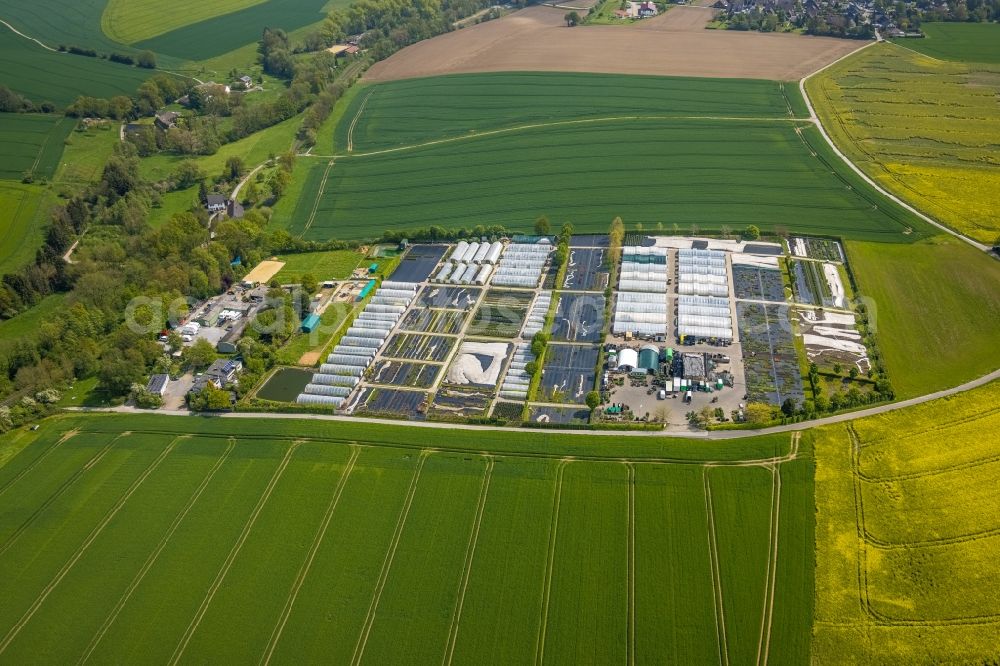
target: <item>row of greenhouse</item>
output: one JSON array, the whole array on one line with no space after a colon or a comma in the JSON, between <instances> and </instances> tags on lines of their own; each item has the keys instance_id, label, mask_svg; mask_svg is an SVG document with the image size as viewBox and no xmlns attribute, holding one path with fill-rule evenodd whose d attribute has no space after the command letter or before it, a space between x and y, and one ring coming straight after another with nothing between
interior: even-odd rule
<instances>
[{"instance_id":1,"label":"row of greenhouse","mask_svg":"<svg viewBox=\"0 0 1000 666\"><path fill-rule=\"evenodd\" d=\"M418 285L413 283L384 281L371 300L346 331L297 399L298 404L320 404L339 408L359 383L364 373L417 293Z\"/></svg>"},{"instance_id":2,"label":"row of greenhouse","mask_svg":"<svg viewBox=\"0 0 1000 666\"><path fill-rule=\"evenodd\" d=\"M469 243L465 241L460 241L455 247L449 259L453 263L460 263L480 265L483 264L496 264L500 258L503 251L503 244L498 241L492 243L484 242L475 242Z\"/></svg>"},{"instance_id":3,"label":"row of greenhouse","mask_svg":"<svg viewBox=\"0 0 1000 666\"><path fill-rule=\"evenodd\" d=\"M521 336L525 339L530 339L537 333L543 329L545 318L551 305L552 291L542 291L539 292L528 313L523 327Z\"/></svg>"},{"instance_id":4,"label":"row of greenhouse","mask_svg":"<svg viewBox=\"0 0 1000 666\"><path fill-rule=\"evenodd\" d=\"M682 249L677 252L677 293L681 295L721 297L729 296L728 275L725 253L717 250Z\"/></svg>"},{"instance_id":5,"label":"row of greenhouse","mask_svg":"<svg viewBox=\"0 0 1000 666\"><path fill-rule=\"evenodd\" d=\"M733 326L729 299L709 296L701 296L679 295L677 307L677 328L678 338L682 341L691 338L698 340L707 340L727 344L733 340Z\"/></svg>"},{"instance_id":6,"label":"row of greenhouse","mask_svg":"<svg viewBox=\"0 0 1000 666\"><path fill-rule=\"evenodd\" d=\"M521 342L516 345L512 359L499 393L501 398L516 400L523 400L527 398L531 378L526 369L527 364L536 359L530 350L530 344L526 342Z\"/></svg>"},{"instance_id":7,"label":"row of greenhouse","mask_svg":"<svg viewBox=\"0 0 1000 666\"><path fill-rule=\"evenodd\" d=\"M657 337L666 335L667 317L667 306L666 295L668 282L667 269L667 248L626 246L623 250L612 328L613 335L633 334L643 337Z\"/></svg>"},{"instance_id":8,"label":"row of greenhouse","mask_svg":"<svg viewBox=\"0 0 1000 666\"><path fill-rule=\"evenodd\" d=\"M481 286L486 284L493 270L493 266L489 264L478 265L473 263L467 264L461 263L444 263L436 274L432 277L432 281L457 285L469 285L473 284Z\"/></svg>"},{"instance_id":9,"label":"row of greenhouse","mask_svg":"<svg viewBox=\"0 0 1000 666\"><path fill-rule=\"evenodd\" d=\"M552 249L551 241L543 238L536 243L513 243L508 246L501 259L492 282L493 285L527 288L535 288L538 284L545 264Z\"/></svg>"}]
</instances>

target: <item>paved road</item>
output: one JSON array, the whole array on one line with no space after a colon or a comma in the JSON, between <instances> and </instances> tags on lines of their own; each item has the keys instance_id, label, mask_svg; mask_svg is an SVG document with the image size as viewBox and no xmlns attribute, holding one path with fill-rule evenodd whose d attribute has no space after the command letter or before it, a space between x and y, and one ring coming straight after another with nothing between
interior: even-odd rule
<instances>
[{"instance_id":1,"label":"paved road","mask_svg":"<svg viewBox=\"0 0 1000 666\"><path fill-rule=\"evenodd\" d=\"M1000 378L1000 368L986 375L953 388L898 402L798 423L754 430L704 431L695 430L639 431L579 430L548 428L535 432L568 434L584 436L601 436L691 438L715 440L730 440L769 434L792 432L891 412L975 389ZM326 414L261 413L224 413L211 418L302 419L369 423L374 424L411 426L417 428L433 428L455 430L495 430L526 433L534 430L524 428L414 421L404 421ZM193 416L197 414L184 410L158 410L154 412L124 406L112 408L68 408L69 411L156 414L168 416Z\"/></svg>"}]
</instances>

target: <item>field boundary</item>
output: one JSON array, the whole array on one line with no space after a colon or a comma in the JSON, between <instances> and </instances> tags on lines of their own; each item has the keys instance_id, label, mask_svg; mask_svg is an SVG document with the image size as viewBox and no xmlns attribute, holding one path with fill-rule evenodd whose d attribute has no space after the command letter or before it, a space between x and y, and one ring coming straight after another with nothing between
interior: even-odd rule
<instances>
[{"instance_id":1,"label":"field boundary","mask_svg":"<svg viewBox=\"0 0 1000 666\"><path fill-rule=\"evenodd\" d=\"M709 474L712 465L703 465L702 472L705 504L708 522L707 536L708 540L713 589L713 604L715 608L715 615L717 642L721 664L725 666L729 665L728 644L726 633L723 597L714 512Z\"/></svg>"},{"instance_id":2,"label":"field boundary","mask_svg":"<svg viewBox=\"0 0 1000 666\"><path fill-rule=\"evenodd\" d=\"M2 496L8 489L22 478L28 474L53 451L66 441L79 434L79 430L74 429L66 432L53 444L47 448L27 466L10 479L0 487L0 496Z\"/></svg>"}]
</instances>

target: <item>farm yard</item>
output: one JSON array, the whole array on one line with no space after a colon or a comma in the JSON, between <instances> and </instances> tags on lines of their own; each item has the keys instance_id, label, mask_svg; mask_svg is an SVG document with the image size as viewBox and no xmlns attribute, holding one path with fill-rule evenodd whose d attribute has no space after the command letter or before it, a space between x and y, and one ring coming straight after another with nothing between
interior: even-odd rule
<instances>
[{"instance_id":1,"label":"farm yard","mask_svg":"<svg viewBox=\"0 0 1000 666\"><path fill-rule=\"evenodd\" d=\"M992 438L983 436L1000 428L1000 384L995 382L971 392L891 414L820 429L814 433L816 461L816 605L811 655L815 663L845 663L976 661L995 652L998 619L995 588L991 583L997 557L996 454Z\"/></svg>"},{"instance_id":2,"label":"farm yard","mask_svg":"<svg viewBox=\"0 0 1000 666\"><path fill-rule=\"evenodd\" d=\"M369 80L383 81L468 72L525 71L561 71L786 80L796 80L858 48L860 44L854 41L786 34L768 34L702 29L710 17L704 13L704 21L679 25L649 25L647 29L624 26L580 26L566 30L563 10L536 5L501 18L425 40L406 48L373 66L366 75ZM628 58L607 57L614 53L628 53Z\"/></svg>"},{"instance_id":3,"label":"farm yard","mask_svg":"<svg viewBox=\"0 0 1000 666\"><path fill-rule=\"evenodd\" d=\"M473 220L481 224L502 224L513 230L527 231L539 215L569 221L581 232L606 231L609 221L620 215L628 224L654 230L677 220L706 231L743 227L752 223L771 230L778 225L797 232L836 233L852 238L904 243L924 236L926 227L911 215L877 198L859 178L830 169L840 169L813 127L798 127L786 120L690 120L676 119L643 120L641 131L623 133L621 121L600 121L551 127L545 126L372 154L353 153L337 159L321 192L316 190L315 214L293 219L289 231L308 239L369 238L386 229L403 230L433 225L462 226ZM636 174L641 172L653 187L632 188ZM726 197L717 196L724 185Z\"/></svg>"},{"instance_id":4,"label":"farm yard","mask_svg":"<svg viewBox=\"0 0 1000 666\"><path fill-rule=\"evenodd\" d=\"M0 654L5 660L66 661L202 660L463 663L556 663L597 655L601 661L632 655L640 662L668 657L686 663L762 655L777 664L807 659L812 568L811 451L786 435L720 446L704 442L624 443L612 436L586 440L551 434L485 432L472 443L463 433L435 430L422 433L394 426L343 423L332 440L329 427L314 421L270 422L260 437L261 421L94 416L50 420L34 443L0 469L0 490L7 508L0 519L0 571L8 584L0 604ZM608 445L617 449L614 463L602 457Z\"/></svg>"},{"instance_id":5,"label":"farm yard","mask_svg":"<svg viewBox=\"0 0 1000 666\"><path fill-rule=\"evenodd\" d=\"M936 60L890 44L877 44L841 62L808 81L807 90L824 125L840 149L876 182L941 222L980 242L992 244L1000 234L1000 203L991 193L1000 190L1000 162L992 142L1000 133L1000 107L995 103L1000 90L1000 64L966 64ZM934 39L906 41L907 47L918 42L934 43ZM1000 36L999 27L986 25L995 34ZM980 27L956 25L959 29Z\"/></svg>"}]
</instances>

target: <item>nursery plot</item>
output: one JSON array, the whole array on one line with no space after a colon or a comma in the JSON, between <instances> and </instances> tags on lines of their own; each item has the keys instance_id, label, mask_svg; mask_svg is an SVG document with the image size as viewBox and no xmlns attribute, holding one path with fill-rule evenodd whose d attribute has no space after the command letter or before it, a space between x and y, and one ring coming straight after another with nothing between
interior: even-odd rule
<instances>
[{"instance_id":1,"label":"nursery plot","mask_svg":"<svg viewBox=\"0 0 1000 666\"><path fill-rule=\"evenodd\" d=\"M844 294L844 288L835 265L811 261L793 261L792 270L795 297L798 302L809 305L844 308L847 306Z\"/></svg>"},{"instance_id":2,"label":"nursery plot","mask_svg":"<svg viewBox=\"0 0 1000 666\"><path fill-rule=\"evenodd\" d=\"M373 387L367 387L362 389L356 401L353 402L353 413L404 417L405 418L418 419L422 418L428 395L424 392Z\"/></svg>"},{"instance_id":3,"label":"nursery plot","mask_svg":"<svg viewBox=\"0 0 1000 666\"><path fill-rule=\"evenodd\" d=\"M413 245L393 272L391 277L392 281L418 283L427 280L447 250L445 245Z\"/></svg>"},{"instance_id":4,"label":"nursery plot","mask_svg":"<svg viewBox=\"0 0 1000 666\"><path fill-rule=\"evenodd\" d=\"M377 384L392 385L409 388L427 388L431 387L442 368L442 365L390 360L380 360L375 362L368 371L366 381Z\"/></svg>"},{"instance_id":5,"label":"nursery plot","mask_svg":"<svg viewBox=\"0 0 1000 666\"><path fill-rule=\"evenodd\" d=\"M845 261L843 249L839 242L829 239L806 237L794 237L787 240L791 252L794 256L821 260L826 261L841 262Z\"/></svg>"},{"instance_id":6,"label":"nursery plot","mask_svg":"<svg viewBox=\"0 0 1000 666\"><path fill-rule=\"evenodd\" d=\"M768 269L760 267L734 264L732 270L735 297L739 299L760 300L775 302L785 302L784 286L780 269Z\"/></svg>"},{"instance_id":7,"label":"nursery plot","mask_svg":"<svg viewBox=\"0 0 1000 666\"><path fill-rule=\"evenodd\" d=\"M795 312L799 325L799 331L802 336L808 360L817 364L820 368L828 369L837 364L847 367L856 367L861 374L866 374L871 367L866 348L863 343L861 335L856 326L855 316L851 314L807 309L800 309Z\"/></svg>"},{"instance_id":8,"label":"nursery plot","mask_svg":"<svg viewBox=\"0 0 1000 666\"><path fill-rule=\"evenodd\" d=\"M442 310L419 308L421 309L412 309L406 313L400 325L401 330L418 332L455 335L460 332L467 316L467 311L449 310Z\"/></svg>"},{"instance_id":9,"label":"nursery plot","mask_svg":"<svg viewBox=\"0 0 1000 666\"><path fill-rule=\"evenodd\" d=\"M609 276L605 263L605 256L606 250L602 248L571 248L564 282L561 288L571 290L579 290L600 291L607 287Z\"/></svg>"},{"instance_id":10,"label":"nursery plot","mask_svg":"<svg viewBox=\"0 0 1000 666\"><path fill-rule=\"evenodd\" d=\"M473 306L481 294L482 290L478 288L468 287L448 287L428 285L421 291L418 302L421 307L427 307L464 310Z\"/></svg>"},{"instance_id":11,"label":"nursery plot","mask_svg":"<svg viewBox=\"0 0 1000 666\"><path fill-rule=\"evenodd\" d=\"M383 352L383 356L396 359L439 362L446 359L457 342L457 338L438 335L427 335L412 333L397 333L389 339Z\"/></svg>"},{"instance_id":12,"label":"nursery plot","mask_svg":"<svg viewBox=\"0 0 1000 666\"><path fill-rule=\"evenodd\" d=\"M599 350L597 346L574 345L551 343L546 348L543 371L537 398L539 402L564 402L583 403L587 393L594 388Z\"/></svg>"},{"instance_id":13,"label":"nursery plot","mask_svg":"<svg viewBox=\"0 0 1000 666\"><path fill-rule=\"evenodd\" d=\"M466 332L469 335L491 337L512 338L517 337L525 320L533 296L532 292L525 292L502 290L490 290L483 299Z\"/></svg>"},{"instance_id":14,"label":"nursery plot","mask_svg":"<svg viewBox=\"0 0 1000 666\"><path fill-rule=\"evenodd\" d=\"M582 294L560 293L557 297L558 301L556 315L553 323L551 339L558 341L581 342L599 342L602 338L604 323L605 299L603 294Z\"/></svg>"},{"instance_id":15,"label":"nursery plot","mask_svg":"<svg viewBox=\"0 0 1000 666\"><path fill-rule=\"evenodd\" d=\"M524 403L519 403L503 401L497 401L493 406L492 416L503 420L517 422L521 421Z\"/></svg>"},{"instance_id":16,"label":"nursery plot","mask_svg":"<svg viewBox=\"0 0 1000 666\"><path fill-rule=\"evenodd\" d=\"M760 401L779 405L789 398L801 402L804 396L802 384L789 316L789 307L782 305L766 305L741 301L736 304L737 318L746 374L747 391L750 401Z\"/></svg>"},{"instance_id":17,"label":"nursery plot","mask_svg":"<svg viewBox=\"0 0 1000 666\"><path fill-rule=\"evenodd\" d=\"M485 388L466 388L442 387L436 392L428 414L439 418L446 417L464 417L485 416L495 391Z\"/></svg>"},{"instance_id":18,"label":"nursery plot","mask_svg":"<svg viewBox=\"0 0 1000 666\"><path fill-rule=\"evenodd\" d=\"M558 407L547 405L530 407L529 420L538 423L567 424L587 424L590 420L590 413L589 409L581 407Z\"/></svg>"}]
</instances>

